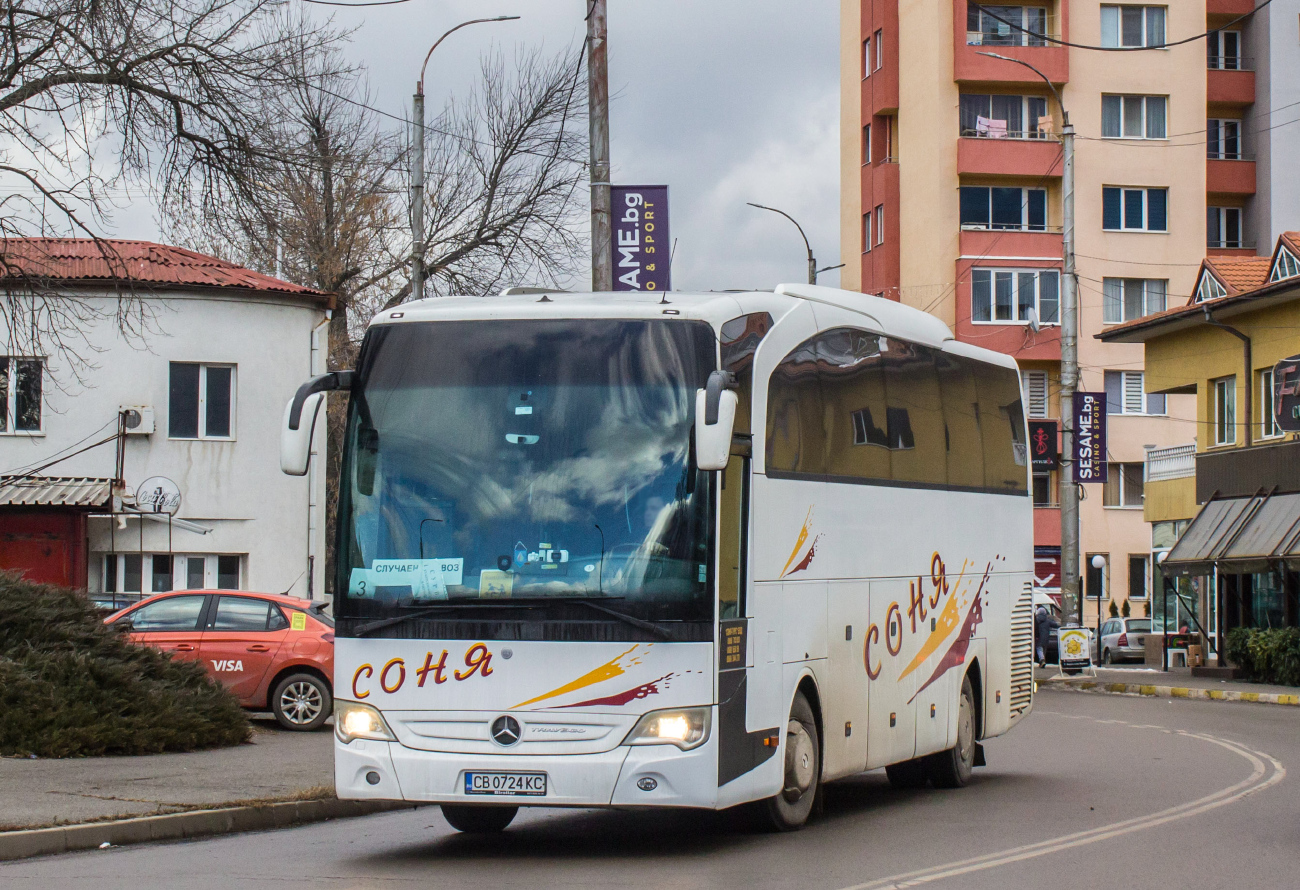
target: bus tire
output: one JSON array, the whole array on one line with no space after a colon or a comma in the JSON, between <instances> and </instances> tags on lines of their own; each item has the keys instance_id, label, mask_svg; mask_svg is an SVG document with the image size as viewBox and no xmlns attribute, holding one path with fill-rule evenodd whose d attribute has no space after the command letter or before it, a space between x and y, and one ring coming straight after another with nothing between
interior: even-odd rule
<instances>
[{"instance_id":1,"label":"bus tire","mask_svg":"<svg viewBox=\"0 0 1300 890\"><path fill-rule=\"evenodd\" d=\"M959 707L956 744L953 748L931 755L928 759L926 765L930 780L938 788L960 788L968 784L972 774L976 752L975 725L975 705L972 685L968 676L963 678Z\"/></svg>"},{"instance_id":2,"label":"bus tire","mask_svg":"<svg viewBox=\"0 0 1300 890\"><path fill-rule=\"evenodd\" d=\"M441 809L444 817L451 827L463 833L479 834L498 833L504 830L517 815L518 807L512 806L470 805L456 805L442 804Z\"/></svg>"},{"instance_id":3,"label":"bus tire","mask_svg":"<svg viewBox=\"0 0 1300 890\"><path fill-rule=\"evenodd\" d=\"M926 765L923 759L913 759L886 766L886 774L891 786L899 790L911 790L925 788L928 779Z\"/></svg>"},{"instance_id":4,"label":"bus tire","mask_svg":"<svg viewBox=\"0 0 1300 890\"><path fill-rule=\"evenodd\" d=\"M767 814L772 827L781 831L793 831L803 827L811 813L818 790L821 773L820 742L814 713L803 693L798 691L794 699L786 729L784 783L782 791L767 801Z\"/></svg>"}]
</instances>

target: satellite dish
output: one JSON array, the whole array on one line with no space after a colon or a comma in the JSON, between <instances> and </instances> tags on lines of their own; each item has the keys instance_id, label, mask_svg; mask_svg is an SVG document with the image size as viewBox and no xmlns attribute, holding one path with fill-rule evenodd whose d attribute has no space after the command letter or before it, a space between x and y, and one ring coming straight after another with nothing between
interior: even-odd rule
<instances>
[{"instance_id":1,"label":"satellite dish","mask_svg":"<svg viewBox=\"0 0 1300 890\"><path fill-rule=\"evenodd\" d=\"M1039 333L1041 326L1036 309L1031 306L1028 310L1027 322L1030 328L1034 333Z\"/></svg>"}]
</instances>

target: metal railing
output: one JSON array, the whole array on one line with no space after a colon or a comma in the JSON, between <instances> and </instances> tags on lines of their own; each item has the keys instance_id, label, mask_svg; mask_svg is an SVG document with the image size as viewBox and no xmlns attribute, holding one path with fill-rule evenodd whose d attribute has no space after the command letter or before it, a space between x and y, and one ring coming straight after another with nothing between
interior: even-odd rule
<instances>
[{"instance_id":1,"label":"metal railing","mask_svg":"<svg viewBox=\"0 0 1300 890\"><path fill-rule=\"evenodd\" d=\"M1231 70L1254 71L1254 58L1234 56L1208 56L1207 61L1207 69L1212 70Z\"/></svg>"},{"instance_id":2,"label":"metal railing","mask_svg":"<svg viewBox=\"0 0 1300 890\"><path fill-rule=\"evenodd\" d=\"M1145 463L1145 481L1149 482L1194 477L1196 473L1196 445L1191 444L1162 448L1154 448L1147 451Z\"/></svg>"},{"instance_id":3,"label":"metal railing","mask_svg":"<svg viewBox=\"0 0 1300 890\"><path fill-rule=\"evenodd\" d=\"M1256 161L1254 153L1241 150L1234 152L1222 149L1214 150L1212 146L1207 146L1207 159L1220 160L1243 161Z\"/></svg>"},{"instance_id":4,"label":"metal railing","mask_svg":"<svg viewBox=\"0 0 1300 890\"><path fill-rule=\"evenodd\" d=\"M1059 141L1059 135L1049 131L1039 130L1022 130L983 131L964 127L959 130L960 137L967 138L996 139L1008 139L1032 141Z\"/></svg>"}]
</instances>

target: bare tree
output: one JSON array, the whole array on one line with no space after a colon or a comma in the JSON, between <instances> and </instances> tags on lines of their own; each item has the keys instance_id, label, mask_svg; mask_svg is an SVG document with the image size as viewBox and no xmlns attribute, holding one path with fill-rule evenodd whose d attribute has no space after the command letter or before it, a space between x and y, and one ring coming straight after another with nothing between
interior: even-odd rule
<instances>
[{"instance_id":1,"label":"bare tree","mask_svg":"<svg viewBox=\"0 0 1300 890\"><path fill-rule=\"evenodd\" d=\"M125 190L139 188L167 199L182 190L196 194L202 206L215 207L247 187L250 172L267 168L258 140L260 98L291 88L295 73L281 64L290 53L319 57L343 35L285 11L282 0L0 0L0 238L69 236L94 238L104 258L128 280L130 271L99 234ZM107 317L130 336L148 329L148 311L129 285L119 291L116 309L48 290L44 266L27 243L0 239L0 271L9 284L0 305L0 322L10 350L28 354L61 354L74 366L85 362L85 330Z\"/></svg>"}]
</instances>

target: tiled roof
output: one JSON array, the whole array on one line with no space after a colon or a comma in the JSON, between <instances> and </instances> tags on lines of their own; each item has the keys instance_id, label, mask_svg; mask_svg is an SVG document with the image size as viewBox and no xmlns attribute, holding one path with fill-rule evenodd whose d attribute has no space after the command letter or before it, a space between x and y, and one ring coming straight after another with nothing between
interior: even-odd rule
<instances>
[{"instance_id":1,"label":"tiled roof","mask_svg":"<svg viewBox=\"0 0 1300 890\"><path fill-rule=\"evenodd\" d=\"M1272 263L1271 257L1255 257L1207 257L1204 261L1204 267L1212 271L1216 278L1225 285L1229 296L1254 290L1267 282Z\"/></svg>"},{"instance_id":2,"label":"tiled roof","mask_svg":"<svg viewBox=\"0 0 1300 890\"><path fill-rule=\"evenodd\" d=\"M1300 257L1300 231L1288 231L1280 234L1280 240L1286 243L1290 251L1294 254Z\"/></svg>"},{"instance_id":3,"label":"tiled roof","mask_svg":"<svg viewBox=\"0 0 1300 890\"><path fill-rule=\"evenodd\" d=\"M291 283L219 259L182 248L143 241L111 239L28 239L0 239L0 257L11 269L4 269L0 279L12 281L27 277L63 282L128 282L144 285L235 289L279 293L315 299L333 305L333 295Z\"/></svg>"},{"instance_id":4,"label":"tiled roof","mask_svg":"<svg viewBox=\"0 0 1300 890\"><path fill-rule=\"evenodd\" d=\"M112 480L103 478L19 476L0 476L0 506L57 506L87 508L107 508L110 502Z\"/></svg>"}]
</instances>

